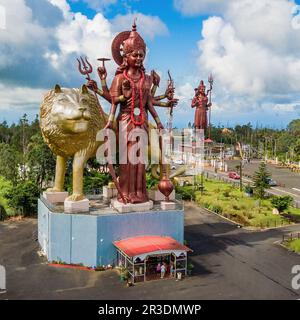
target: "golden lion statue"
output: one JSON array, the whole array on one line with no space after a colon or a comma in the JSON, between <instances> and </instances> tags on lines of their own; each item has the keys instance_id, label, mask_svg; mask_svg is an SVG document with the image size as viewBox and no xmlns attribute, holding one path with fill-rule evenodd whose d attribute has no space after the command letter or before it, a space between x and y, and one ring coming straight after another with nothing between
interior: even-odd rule
<instances>
[{"instance_id":1,"label":"golden lion statue","mask_svg":"<svg viewBox=\"0 0 300 320\"><path fill-rule=\"evenodd\" d=\"M54 187L47 191L60 192L64 190L64 183L67 159L73 156L73 194L66 199L76 201L84 199L83 190L83 173L84 167L88 159L95 155L98 148L101 143L96 141L96 136L98 131L104 128L106 120L101 118L99 109L94 95L90 93L85 84L79 89L61 88L57 84L54 89L50 90L45 96L40 108L40 126L44 140L56 156L57 156Z\"/></svg>"}]
</instances>

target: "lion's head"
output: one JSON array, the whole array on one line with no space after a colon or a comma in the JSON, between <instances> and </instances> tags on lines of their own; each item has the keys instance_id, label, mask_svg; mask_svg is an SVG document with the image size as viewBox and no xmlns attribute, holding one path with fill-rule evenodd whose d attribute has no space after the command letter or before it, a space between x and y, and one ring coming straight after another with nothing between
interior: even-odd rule
<instances>
[{"instance_id":1,"label":"lion's head","mask_svg":"<svg viewBox=\"0 0 300 320\"><path fill-rule=\"evenodd\" d=\"M45 96L40 108L40 125L43 136L46 142L55 154L65 157L73 156L78 151L85 151L91 154L96 146L96 135L98 131L104 127L105 123L101 118L99 109L95 97L90 93L84 84L81 89L60 88L57 84L54 89L49 91Z\"/></svg>"}]
</instances>

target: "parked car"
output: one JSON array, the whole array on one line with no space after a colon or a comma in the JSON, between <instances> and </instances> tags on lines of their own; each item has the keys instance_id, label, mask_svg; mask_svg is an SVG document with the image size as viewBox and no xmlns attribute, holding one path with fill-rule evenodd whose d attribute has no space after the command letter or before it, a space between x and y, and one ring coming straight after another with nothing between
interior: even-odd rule
<instances>
[{"instance_id":1,"label":"parked car","mask_svg":"<svg viewBox=\"0 0 300 320\"><path fill-rule=\"evenodd\" d=\"M267 182L269 185L270 186L277 186L277 182L274 180L270 178L267 178Z\"/></svg>"},{"instance_id":2,"label":"parked car","mask_svg":"<svg viewBox=\"0 0 300 320\"><path fill-rule=\"evenodd\" d=\"M229 172L228 175L228 177L235 180L239 180L240 179L240 175L235 172L231 171L233 172Z\"/></svg>"}]
</instances>

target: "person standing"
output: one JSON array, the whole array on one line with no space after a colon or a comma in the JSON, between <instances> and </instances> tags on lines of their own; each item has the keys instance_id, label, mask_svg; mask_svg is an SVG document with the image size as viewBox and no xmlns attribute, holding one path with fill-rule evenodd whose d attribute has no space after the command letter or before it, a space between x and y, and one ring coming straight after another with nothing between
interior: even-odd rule
<instances>
[{"instance_id":1,"label":"person standing","mask_svg":"<svg viewBox=\"0 0 300 320\"><path fill-rule=\"evenodd\" d=\"M161 278L164 278L165 277L166 269L165 263L164 262L161 266Z\"/></svg>"},{"instance_id":2,"label":"person standing","mask_svg":"<svg viewBox=\"0 0 300 320\"><path fill-rule=\"evenodd\" d=\"M170 266L170 273L171 277L174 277L175 272L175 268L174 263L175 262L171 261Z\"/></svg>"}]
</instances>

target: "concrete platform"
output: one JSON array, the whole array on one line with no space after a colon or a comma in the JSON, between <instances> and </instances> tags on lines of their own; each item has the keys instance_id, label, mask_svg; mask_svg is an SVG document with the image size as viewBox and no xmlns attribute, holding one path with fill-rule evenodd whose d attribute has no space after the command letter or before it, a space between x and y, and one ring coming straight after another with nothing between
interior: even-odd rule
<instances>
[{"instance_id":1,"label":"concrete platform","mask_svg":"<svg viewBox=\"0 0 300 320\"><path fill-rule=\"evenodd\" d=\"M116 209L119 213L141 212L143 212L151 210L153 207L153 201L149 200L148 202L132 204L132 203L123 204L125 203L120 202L116 199L112 199L111 202L112 207Z\"/></svg>"},{"instance_id":2,"label":"concrete platform","mask_svg":"<svg viewBox=\"0 0 300 320\"><path fill-rule=\"evenodd\" d=\"M169 236L183 244L184 239L184 211L180 209L165 211L158 208L143 212L133 212L121 214L114 210L108 208L104 209L92 210L87 214L63 213L63 206L61 206L61 213L56 207L55 211L42 197L38 202L38 237L39 243L43 251L46 255L49 261L59 261L70 264L81 264L92 267L101 265L116 264L116 250L113 245L113 241L136 236L151 235Z\"/></svg>"},{"instance_id":3,"label":"concrete platform","mask_svg":"<svg viewBox=\"0 0 300 320\"><path fill-rule=\"evenodd\" d=\"M164 210L174 210L176 208L176 204L175 202L167 201L161 201L161 209Z\"/></svg>"},{"instance_id":4,"label":"concrete platform","mask_svg":"<svg viewBox=\"0 0 300 320\"><path fill-rule=\"evenodd\" d=\"M64 211L67 213L79 213L88 212L89 210L89 201L88 199L84 199L79 201L75 201L65 200L64 203Z\"/></svg>"},{"instance_id":5,"label":"concrete platform","mask_svg":"<svg viewBox=\"0 0 300 320\"><path fill-rule=\"evenodd\" d=\"M116 188L112 188L108 186L103 186L103 197L107 199L109 199L113 198L117 196L118 192Z\"/></svg>"},{"instance_id":6,"label":"concrete platform","mask_svg":"<svg viewBox=\"0 0 300 320\"><path fill-rule=\"evenodd\" d=\"M165 200L165 196L158 190L150 190L152 189L148 190L148 195L151 200L156 201L163 201ZM171 201L175 200L175 191L174 189L170 195L169 194L169 198Z\"/></svg>"},{"instance_id":7,"label":"concrete platform","mask_svg":"<svg viewBox=\"0 0 300 320\"><path fill-rule=\"evenodd\" d=\"M67 197L69 196L68 192L56 192L44 191L43 193L43 197L48 201L51 203L59 203L64 202Z\"/></svg>"}]
</instances>

